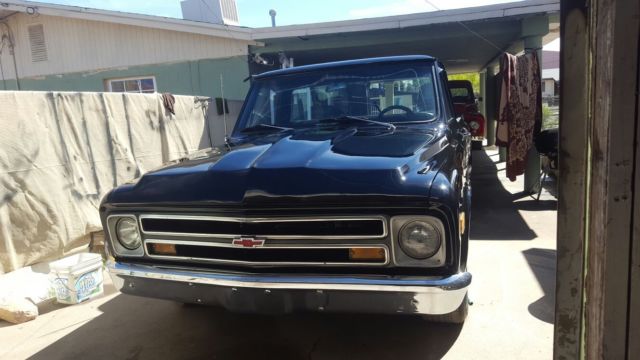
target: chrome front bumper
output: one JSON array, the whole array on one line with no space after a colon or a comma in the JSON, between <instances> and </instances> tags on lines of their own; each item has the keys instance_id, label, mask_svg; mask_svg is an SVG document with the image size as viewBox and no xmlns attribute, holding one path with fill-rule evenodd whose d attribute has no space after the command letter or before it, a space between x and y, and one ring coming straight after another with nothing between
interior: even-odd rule
<instances>
[{"instance_id":1,"label":"chrome front bumper","mask_svg":"<svg viewBox=\"0 0 640 360\"><path fill-rule=\"evenodd\" d=\"M238 274L196 271L130 264L108 261L107 266L114 284L123 293L147 297L172 300L180 302L219 305L233 311L263 313L283 313L308 310L316 311L381 313L444 314L451 313L461 305L471 281L471 273L465 272L446 277L363 277L329 276Z\"/></svg>"}]
</instances>

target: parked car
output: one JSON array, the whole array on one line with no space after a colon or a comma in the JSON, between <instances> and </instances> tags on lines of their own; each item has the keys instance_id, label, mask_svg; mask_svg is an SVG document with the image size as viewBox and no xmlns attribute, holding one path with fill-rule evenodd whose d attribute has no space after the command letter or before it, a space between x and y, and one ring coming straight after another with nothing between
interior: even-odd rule
<instances>
[{"instance_id":1,"label":"parked car","mask_svg":"<svg viewBox=\"0 0 640 360\"><path fill-rule=\"evenodd\" d=\"M124 293L188 303L220 305L233 311L278 313L301 310L420 314L437 321L463 322L468 308L466 293L472 277L467 270L470 198L470 132L462 119L455 116L443 65L429 56L401 56L319 64L272 71L254 76L239 118L224 147L209 149L149 173L132 182L117 187L105 197L99 209L111 255L107 265L117 288Z\"/></svg>"},{"instance_id":2,"label":"parked car","mask_svg":"<svg viewBox=\"0 0 640 360\"><path fill-rule=\"evenodd\" d=\"M486 121L484 117L478 110L478 100L475 96L471 82L467 80L449 80L449 86L452 96L456 115L462 116L469 126L471 132L473 144L472 145L474 149L481 149L483 140L485 139L486 127Z\"/></svg>"}]
</instances>

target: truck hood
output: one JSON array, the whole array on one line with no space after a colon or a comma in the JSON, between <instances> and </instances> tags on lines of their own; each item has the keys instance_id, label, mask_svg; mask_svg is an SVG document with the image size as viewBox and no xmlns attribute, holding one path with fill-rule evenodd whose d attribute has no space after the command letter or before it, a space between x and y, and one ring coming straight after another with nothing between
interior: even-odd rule
<instances>
[{"instance_id":1,"label":"truck hood","mask_svg":"<svg viewBox=\"0 0 640 360\"><path fill-rule=\"evenodd\" d=\"M442 126L434 125L406 126L392 131L385 128L371 128L311 129L245 138L227 150L220 148L213 148L142 176L137 182L123 185L111 192L104 202L110 204L153 204L164 203L187 204L205 204L209 203L244 206L260 202L281 202L288 203L316 198L344 199L349 196L398 197L427 197L437 166L437 154L448 145Z\"/></svg>"}]
</instances>

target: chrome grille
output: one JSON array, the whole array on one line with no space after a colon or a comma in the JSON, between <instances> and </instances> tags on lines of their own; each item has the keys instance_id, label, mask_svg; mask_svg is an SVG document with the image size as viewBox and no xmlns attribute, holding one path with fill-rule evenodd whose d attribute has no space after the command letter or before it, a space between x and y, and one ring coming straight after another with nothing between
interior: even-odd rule
<instances>
[{"instance_id":1,"label":"chrome grille","mask_svg":"<svg viewBox=\"0 0 640 360\"><path fill-rule=\"evenodd\" d=\"M248 236L257 236L275 239L307 239L311 238L340 239L366 239L383 238L387 236L387 226L384 217L348 217L334 218L323 217L303 218L299 217L291 218L237 218L204 216L148 214L140 216L142 230L144 234L228 238L233 238L241 235Z\"/></svg>"},{"instance_id":2,"label":"chrome grille","mask_svg":"<svg viewBox=\"0 0 640 360\"><path fill-rule=\"evenodd\" d=\"M155 239L145 240L145 251L148 256L154 258L172 260L183 260L234 264L280 266L285 265L307 266L311 265L356 266L386 265L389 261L389 252L387 247L383 245L361 245L319 246L268 246L257 248L249 248L235 247L229 244L198 241L164 240ZM350 258L349 251L354 248L376 248L384 253L384 259L366 259L354 260ZM175 246L176 255L158 254L153 248L153 244L170 244Z\"/></svg>"}]
</instances>

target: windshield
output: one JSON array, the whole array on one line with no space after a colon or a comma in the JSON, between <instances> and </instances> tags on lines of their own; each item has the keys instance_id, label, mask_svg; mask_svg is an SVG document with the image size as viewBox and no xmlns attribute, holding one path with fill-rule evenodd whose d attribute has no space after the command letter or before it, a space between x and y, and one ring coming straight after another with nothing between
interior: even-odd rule
<instances>
[{"instance_id":1,"label":"windshield","mask_svg":"<svg viewBox=\"0 0 640 360\"><path fill-rule=\"evenodd\" d=\"M297 73L256 80L247 99L247 104L238 121L234 133L240 133L247 129L293 129L309 127L327 120L337 120L356 117L370 121L350 122L350 124L370 125L376 122L395 123L434 120L437 114L437 106L433 73L433 65L429 63L389 63L387 64L371 64Z\"/></svg>"}]
</instances>

